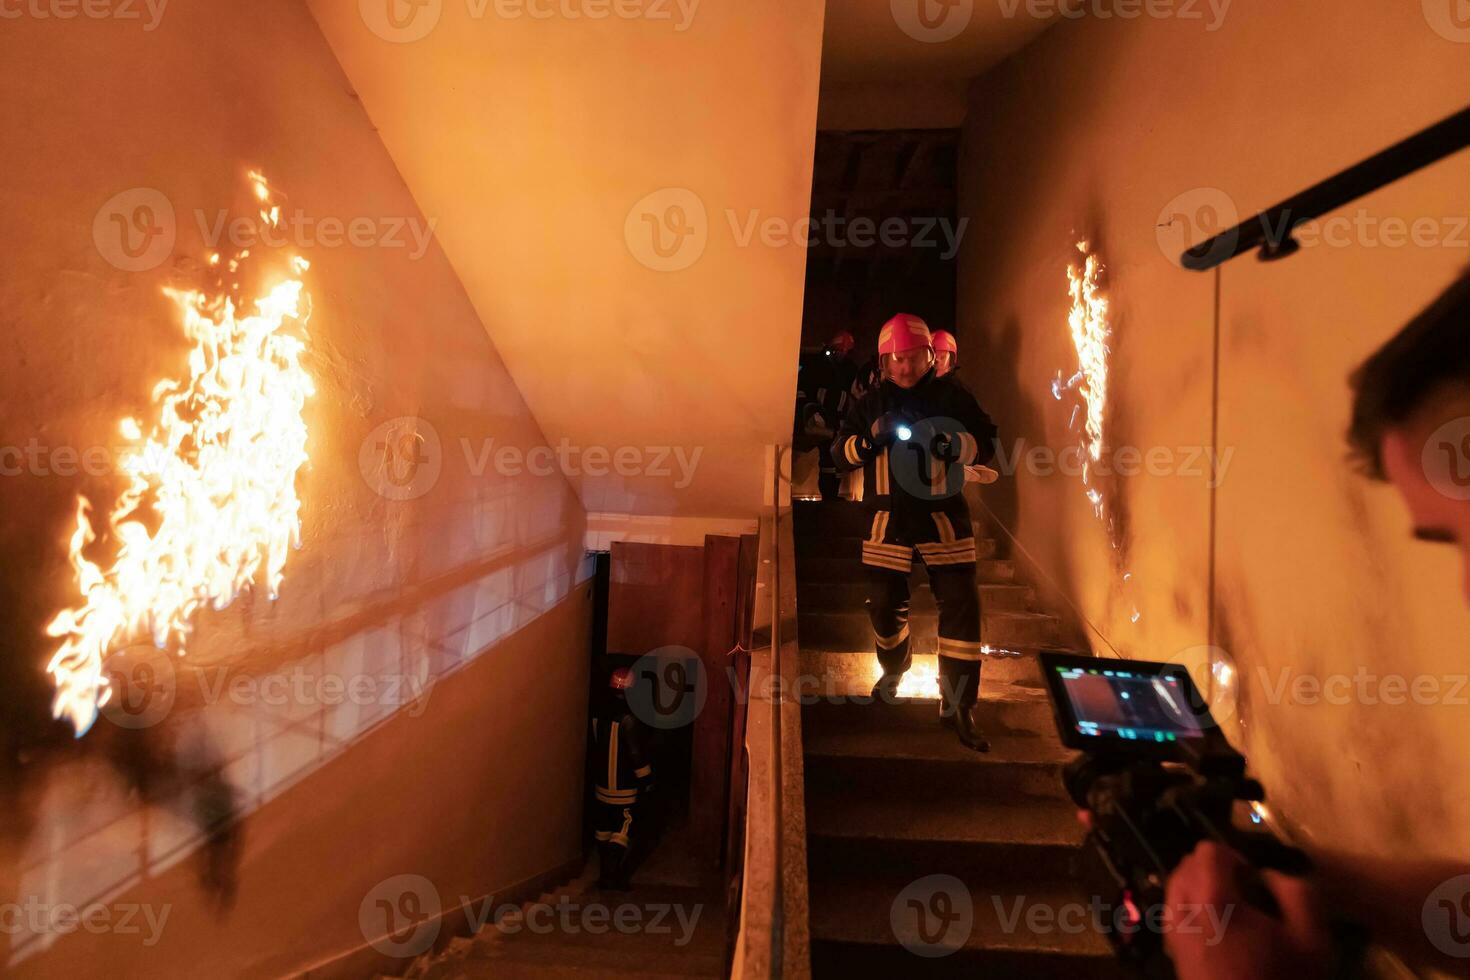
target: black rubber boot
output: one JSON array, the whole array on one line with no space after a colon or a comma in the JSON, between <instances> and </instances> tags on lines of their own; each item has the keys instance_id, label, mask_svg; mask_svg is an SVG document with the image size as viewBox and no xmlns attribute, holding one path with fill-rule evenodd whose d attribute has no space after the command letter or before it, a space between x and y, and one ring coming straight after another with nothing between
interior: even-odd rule
<instances>
[{"instance_id":1,"label":"black rubber boot","mask_svg":"<svg viewBox=\"0 0 1470 980\"><path fill-rule=\"evenodd\" d=\"M984 753L990 751L990 744L973 720L973 710L978 700L980 665L979 661L965 661L947 657L939 657L941 698L940 705L940 722L954 730L961 743L971 750Z\"/></svg>"},{"instance_id":2,"label":"black rubber boot","mask_svg":"<svg viewBox=\"0 0 1470 980\"><path fill-rule=\"evenodd\" d=\"M884 673L874 685L871 692L872 699L886 703L892 703L897 697L898 690L903 678L903 673Z\"/></svg>"},{"instance_id":3,"label":"black rubber boot","mask_svg":"<svg viewBox=\"0 0 1470 980\"><path fill-rule=\"evenodd\" d=\"M949 721L950 726L955 730L960 742L968 748L981 753L988 753L991 747L988 740L975 724L972 715L973 706L959 709Z\"/></svg>"},{"instance_id":4,"label":"black rubber boot","mask_svg":"<svg viewBox=\"0 0 1470 980\"><path fill-rule=\"evenodd\" d=\"M905 673L912 664L912 656L906 654L901 664L896 670L888 669L888 665L884 665L884 672L872 688L871 695L873 699L886 703L892 703L898 698L898 691Z\"/></svg>"},{"instance_id":5,"label":"black rubber boot","mask_svg":"<svg viewBox=\"0 0 1470 980\"><path fill-rule=\"evenodd\" d=\"M599 871L598 888L603 891L617 892L628 891L627 857L628 849L620 845L602 841L599 846Z\"/></svg>"}]
</instances>

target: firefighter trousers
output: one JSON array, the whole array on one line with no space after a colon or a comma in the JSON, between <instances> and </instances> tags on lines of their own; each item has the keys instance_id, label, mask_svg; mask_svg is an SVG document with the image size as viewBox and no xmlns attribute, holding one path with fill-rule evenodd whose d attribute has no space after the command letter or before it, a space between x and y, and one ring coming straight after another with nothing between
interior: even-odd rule
<instances>
[{"instance_id":1,"label":"firefighter trousers","mask_svg":"<svg viewBox=\"0 0 1470 980\"><path fill-rule=\"evenodd\" d=\"M636 799L626 804L614 804L599 800L595 802L594 823L594 832L601 865L601 877L607 881L614 881L625 876L628 869Z\"/></svg>"},{"instance_id":2,"label":"firefighter trousers","mask_svg":"<svg viewBox=\"0 0 1470 980\"><path fill-rule=\"evenodd\" d=\"M981 640L981 608L976 575L977 551L967 508L961 498L944 510L896 519L890 511L876 510L868 538L863 543L863 562L866 567L868 586L867 607L875 638L878 659L885 673L903 673L910 665L910 593L908 580L915 550L925 564L939 614L938 647L941 689L947 703L953 701L963 708L974 704L978 694L980 667L984 655Z\"/></svg>"}]
</instances>

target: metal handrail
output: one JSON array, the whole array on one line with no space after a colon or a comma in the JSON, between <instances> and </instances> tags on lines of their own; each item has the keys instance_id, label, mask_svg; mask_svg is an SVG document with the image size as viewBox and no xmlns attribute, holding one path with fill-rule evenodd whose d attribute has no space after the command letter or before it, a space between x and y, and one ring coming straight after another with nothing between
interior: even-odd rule
<instances>
[{"instance_id":1,"label":"metal handrail","mask_svg":"<svg viewBox=\"0 0 1470 980\"><path fill-rule=\"evenodd\" d=\"M1466 108L1429 128L1296 195L1222 233L1185 251L1180 260L1184 268L1204 272L1258 247L1262 261L1285 258L1301 248L1292 237L1293 230L1304 224L1470 146L1470 108Z\"/></svg>"}]
</instances>

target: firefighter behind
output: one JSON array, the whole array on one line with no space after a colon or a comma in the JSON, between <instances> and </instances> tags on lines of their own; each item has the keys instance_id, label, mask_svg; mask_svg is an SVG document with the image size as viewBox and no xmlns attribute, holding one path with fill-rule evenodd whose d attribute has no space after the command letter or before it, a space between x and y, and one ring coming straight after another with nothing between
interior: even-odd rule
<instances>
[{"instance_id":1,"label":"firefighter behind","mask_svg":"<svg viewBox=\"0 0 1470 980\"><path fill-rule=\"evenodd\" d=\"M609 891L627 891L630 885L632 839L635 816L642 816L639 806L640 795L646 800L653 787L653 771L642 727L628 707L627 692L633 685L635 677L631 668L621 665L610 672L606 695L591 721L593 738L594 828L599 854L599 888Z\"/></svg>"},{"instance_id":2,"label":"firefighter behind","mask_svg":"<svg viewBox=\"0 0 1470 980\"><path fill-rule=\"evenodd\" d=\"M816 356L803 354L799 365L798 380L796 426L793 436L793 448L800 453L816 448L819 454L819 491L822 498L830 500L838 497L838 477L830 453L834 429L847 410L855 368L850 358L855 342L851 332L839 331Z\"/></svg>"},{"instance_id":3,"label":"firefighter behind","mask_svg":"<svg viewBox=\"0 0 1470 980\"><path fill-rule=\"evenodd\" d=\"M936 376L945 377L954 371L957 366L958 353L957 340L949 331L937 330L932 333L935 354Z\"/></svg>"},{"instance_id":4,"label":"firefighter behind","mask_svg":"<svg viewBox=\"0 0 1470 980\"><path fill-rule=\"evenodd\" d=\"M884 378L847 414L832 447L838 469L862 472L861 498L872 518L861 556L868 575L868 608L882 674L872 694L889 702L896 696L903 674L911 666L908 581L915 549L927 568L939 615L940 717L966 747L984 753L990 745L975 725L971 712L978 699L982 655L981 614L976 571L977 551L969 509L962 493L967 466L984 464L993 457L996 426L956 377L938 377L933 339L924 320L902 313L885 324L879 336L879 360Z\"/></svg>"}]
</instances>

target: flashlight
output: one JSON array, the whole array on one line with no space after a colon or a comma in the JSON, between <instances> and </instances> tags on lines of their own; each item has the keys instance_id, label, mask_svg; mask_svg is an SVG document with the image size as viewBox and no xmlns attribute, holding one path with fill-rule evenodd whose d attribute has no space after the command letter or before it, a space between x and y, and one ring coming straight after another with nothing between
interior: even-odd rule
<instances>
[{"instance_id":1,"label":"flashlight","mask_svg":"<svg viewBox=\"0 0 1470 980\"><path fill-rule=\"evenodd\" d=\"M912 438L912 431L907 425L900 425L897 429L897 434L900 440L906 441Z\"/></svg>"}]
</instances>

